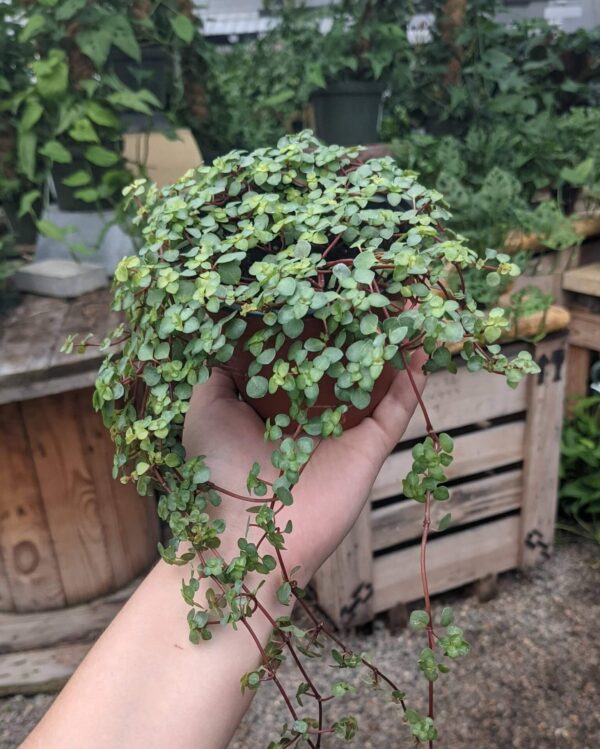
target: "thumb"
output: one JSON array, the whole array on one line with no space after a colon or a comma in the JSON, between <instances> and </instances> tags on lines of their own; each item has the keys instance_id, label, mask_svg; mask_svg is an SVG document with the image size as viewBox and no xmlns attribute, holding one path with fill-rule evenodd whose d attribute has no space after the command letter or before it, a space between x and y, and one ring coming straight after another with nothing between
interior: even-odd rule
<instances>
[{"instance_id":1,"label":"thumb","mask_svg":"<svg viewBox=\"0 0 600 749\"><path fill-rule=\"evenodd\" d=\"M365 433L362 438L366 438L366 433L370 432L372 437L376 433L382 448L385 454L389 453L401 439L418 405L418 399L425 388L426 376L422 369L427 360L427 356L423 349L418 349L410 355L407 370L402 370L397 373L388 391L371 416L365 419L355 430L361 429Z\"/></svg>"}]
</instances>

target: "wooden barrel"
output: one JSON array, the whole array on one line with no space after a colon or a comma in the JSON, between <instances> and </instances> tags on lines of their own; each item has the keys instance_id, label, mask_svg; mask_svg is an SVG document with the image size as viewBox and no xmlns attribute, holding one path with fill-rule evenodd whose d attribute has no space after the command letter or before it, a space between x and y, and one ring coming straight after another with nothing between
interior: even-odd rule
<instances>
[{"instance_id":1,"label":"wooden barrel","mask_svg":"<svg viewBox=\"0 0 600 749\"><path fill-rule=\"evenodd\" d=\"M134 486L122 484L111 477L113 445L99 415L93 412L90 388L0 405L0 611L27 612L54 609L85 602L120 589L149 568L157 557L158 523L153 498L139 498Z\"/></svg>"}]
</instances>

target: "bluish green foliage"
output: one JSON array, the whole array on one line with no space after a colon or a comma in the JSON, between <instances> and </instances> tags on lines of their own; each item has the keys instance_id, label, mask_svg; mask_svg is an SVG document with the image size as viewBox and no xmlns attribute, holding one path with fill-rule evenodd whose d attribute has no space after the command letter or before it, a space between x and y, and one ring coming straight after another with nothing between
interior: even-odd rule
<instances>
[{"instance_id":1,"label":"bluish green foliage","mask_svg":"<svg viewBox=\"0 0 600 749\"><path fill-rule=\"evenodd\" d=\"M340 436L347 407L366 408L385 366L404 368L416 347L428 354L426 371L457 370L448 345L461 343L466 368L504 374L511 387L538 368L526 351L509 361L496 343L508 321L499 307L484 314L464 290L448 292L447 273L479 268L494 277L514 276L519 271L508 256L490 251L482 258L442 227L450 215L440 193L420 186L413 172L401 170L392 158L360 160L360 148L324 147L308 132L280 139L276 147L230 154L185 175L178 183L162 189L139 180L126 190L136 204L144 245L139 256L125 258L115 272L115 309L124 312L126 321L104 344L123 342L122 352L108 355L99 372L94 398L116 445L114 475L135 483L142 494L158 489L160 517L168 523L174 538L161 552L167 562L191 567L182 595L191 607L188 621L193 642L210 638L214 621L234 625L254 612L244 581L250 571L268 576L276 562L268 550L283 551L292 524L279 528L276 509L290 504L302 469L311 458L317 439ZM256 462L249 469L247 485L254 525L264 532L266 543L260 549L244 537L238 539L239 554L231 560L198 563L196 555L218 548L225 525L206 510L222 501L203 457L187 457L180 441L193 387L206 381L213 367L228 362L240 347L250 354L245 395L251 402L283 391L286 407L265 425L265 438L273 442L271 460L279 475L268 488ZM404 494L426 504L448 499L444 469L452 461L452 438L433 433L413 449L414 464L404 483ZM464 653L468 647L446 613L440 626L449 627L439 646L450 659ZM294 640L301 652L314 657L316 641L287 621L279 622L279 632ZM331 654L338 668L371 667L363 655L335 649ZM325 377L334 381L336 403L311 415ZM292 578L285 578L276 595L285 606L301 595ZM408 723L416 738L434 733L429 721L416 717ZM331 729L341 738L351 738L357 727L349 717ZM425 654L422 660L426 677L448 670ZM262 677L260 670L244 676L242 688L256 688ZM301 719L290 728L293 735L312 730L311 718ZM321 333L307 335L305 325L320 320ZM199 580L209 580L208 594L198 601Z\"/></svg>"},{"instance_id":2,"label":"bluish green foliage","mask_svg":"<svg viewBox=\"0 0 600 749\"><path fill-rule=\"evenodd\" d=\"M559 527L587 537L600 543L600 395L594 395L580 400L576 403L570 416L566 421L562 432L561 449L559 504L560 519Z\"/></svg>"}]
</instances>

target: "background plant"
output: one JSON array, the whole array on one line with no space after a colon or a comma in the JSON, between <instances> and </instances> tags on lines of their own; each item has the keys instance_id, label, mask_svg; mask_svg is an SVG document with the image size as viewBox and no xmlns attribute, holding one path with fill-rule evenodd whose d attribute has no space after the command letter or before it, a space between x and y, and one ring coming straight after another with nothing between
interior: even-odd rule
<instances>
[{"instance_id":1,"label":"background plant","mask_svg":"<svg viewBox=\"0 0 600 749\"><path fill-rule=\"evenodd\" d=\"M127 117L132 111L151 119L154 111L163 110L174 126L186 110L184 103L190 65L200 65L203 41L198 33L199 24L188 3L140 0L118 3L108 0L93 3L88 0L44 0L29 2L12 0L1 7L14 26L11 34L20 53L19 64L22 74L13 77L9 93L2 105L4 128L13 134L16 145L8 150L22 180L43 186L48 174L72 190L75 198L94 208L117 208L116 221L123 221L121 190L133 179L121 156L123 136L129 125ZM168 73L167 86L170 95L167 103L159 102L146 85L153 85L140 61L148 44L162 49ZM115 50L130 59L138 77L127 85L116 63ZM38 230L55 239L65 239L69 233L48 221L38 222ZM22 211L29 209L40 192L25 191L20 183L18 190ZM188 90L191 110L198 112L198 93L192 85Z\"/></svg>"},{"instance_id":2,"label":"background plant","mask_svg":"<svg viewBox=\"0 0 600 749\"><path fill-rule=\"evenodd\" d=\"M600 30L596 29L567 33L540 20L530 20L508 23L496 19L495 14L503 9L503 3L496 0L469 0L462 23L448 35L446 19L448 11L445 0L436 0L432 6L437 20L432 29L432 42L415 46L412 74L413 86L409 89L392 85L391 111L399 122L408 121L411 127L424 127L431 133L464 136L471 126L484 127L501 122L510 126L515 118L528 118L544 112L565 113L575 106L598 106L598 62L600 54ZM454 62L454 75L448 77L448 72Z\"/></svg>"},{"instance_id":3,"label":"background plant","mask_svg":"<svg viewBox=\"0 0 600 749\"><path fill-rule=\"evenodd\" d=\"M225 49L208 52L207 87L207 119L197 127L200 143L207 142L210 149L221 153L233 147L252 148L266 146L285 133L301 127L305 122L304 111L313 92L333 80L387 80L392 68L402 69L411 53L405 31L412 4L366 0L349 0L326 7L307 7L297 0L272 0L264 3L265 11L273 16L273 27L256 40L240 42Z\"/></svg>"},{"instance_id":4,"label":"background plant","mask_svg":"<svg viewBox=\"0 0 600 749\"><path fill-rule=\"evenodd\" d=\"M562 434L560 474L561 481L559 493L559 527L600 543L600 395L594 395L580 400L574 405L571 415L565 422Z\"/></svg>"},{"instance_id":5,"label":"background plant","mask_svg":"<svg viewBox=\"0 0 600 749\"><path fill-rule=\"evenodd\" d=\"M413 448L414 465L403 483L403 494L423 504L422 577L426 608L413 616L413 626L426 631L427 644L418 663L429 685L429 711L425 717L406 705L404 694L364 656L352 652L311 613L285 560L285 536L294 530L278 524L278 509L293 503L293 490L319 441L342 434L347 407L367 408L375 382L389 365L405 370L413 350L422 347L428 355L426 370L456 370L448 345L463 341L462 356L468 369L503 373L512 387L538 367L525 351L509 362L496 343L508 322L499 308L486 315L478 309L462 285L453 293L446 284L449 264L460 277L466 268L477 267L499 277L519 272L508 256L489 251L485 260L442 229L448 214L440 194L420 186L411 172L401 170L390 158L361 162L358 148L323 147L307 132L281 139L276 148L232 153L162 189L138 181L127 190L139 207L138 219L146 242L138 257L125 258L116 271L115 308L124 311L127 320L103 346L123 342L122 355L108 355L99 373L94 399L116 444L115 471L145 494L155 485L160 492L159 513L174 535L161 554L168 563L188 565L189 578L183 585L192 642L211 638L214 622L251 625L251 616L264 614L258 590L244 584L248 572L266 575L277 569L284 579L277 596L282 604L298 599L313 623L303 631L285 617L273 622L276 636L259 669L243 677L242 687L254 689L264 680L273 680L291 706L291 699L277 679L274 665L284 657L315 656L329 641L335 668L363 667L402 709L413 737L431 744L438 734L433 724L433 682L448 670L443 659L462 656L469 650L449 611L434 623L428 592L426 550L432 502L448 499L444 469L452 460L452 439L437 434L415 389L428 426L428 438ZM273 445L271 460L279 476L269 484L263 480L261 464L249 466L246 497L214 484L203 457L187 457L181 444L182 427L194 385L206 381L213 366L236 369L235 352L242 346L251 355L245 378L246 397L252 401L283 390L289 405L265 424L265 436ZM303 678L296 695L301 706L303 695L318 702L317 716L297 717L274 746L289 746L302 738L315 747L327 732L350 739L356 730L353 717L326 727L322 709L324 698L314 690L300 665ZM224 523L205 512L210 505L218 507L223 495L248 503L250 525L263 535L259 544L240 537L237 557L223 560L218 551ZM325 377L335 380L335 401L313 411ZM205 601L196 598L201 578L211 581ZM317 320L322 333L304 331Z\"/></svg>"},{"instance_id":6,"label":"background plant","mask_svg":"<svg viewBox=\"0 0 600 749\"><path fill-rule=\"evenodd\" d=\"M30 149L28 141L27 130L20 127L20 122L11 105L13 96L31 84L31 74L28 64L32 57L33 50L30 45L19 40L19 17L14 15L14 7L3 2L0 6L0 98L0 203L6 207L11 207L18 218L30 214L34 215L34 206L40 201L46 177L45 170L28 157Z\"/></svg>"}]
</instances>

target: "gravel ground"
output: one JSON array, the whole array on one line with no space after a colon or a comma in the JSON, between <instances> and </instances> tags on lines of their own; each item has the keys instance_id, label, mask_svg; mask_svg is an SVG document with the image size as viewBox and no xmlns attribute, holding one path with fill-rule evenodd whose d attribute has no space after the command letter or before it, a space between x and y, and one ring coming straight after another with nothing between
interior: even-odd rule
<instances>
[{"instance_id":1,"label":"gravel ground","mask_svg":"<svg viewBox=\"0 0 600 749\"><path fill-rule=\"evenodd\" d=\"M597 623L600 619L600 548L587 543L566 541L559 545L551 561L527 574L514 572L501 576L498 597L482 605L465 589L435 598L435 606L453 605L456 621L464 628L473 652L454 666L452 672L437 683L439 739L437 749L597 749L600 745L600 665ZM423 645L422 633L391 634L378 619L371 634L357 634L347 639L354 649L368 652L375 662L411 695L416 695L416 706L423 710L426 688L415 667L418 652ZM332 709L357 715L360 731L353 745L365 749L398 749L413 746L400 722L398 709L355 680L360 689L346 698L330 703ZM263 749L277 734L278 726L287 718L271 684L260 690L229 749ZM15 749L47 709L53 697L40 695L30 698L19 696L0 701L0 749ZM328 665L312 663L317 682L325 687L335 677ZM285 663L280 672L282 679L294 684L292 670ZM323 749L344 745L336 739L324 740Z\"/></svg>"}]
</instances>

